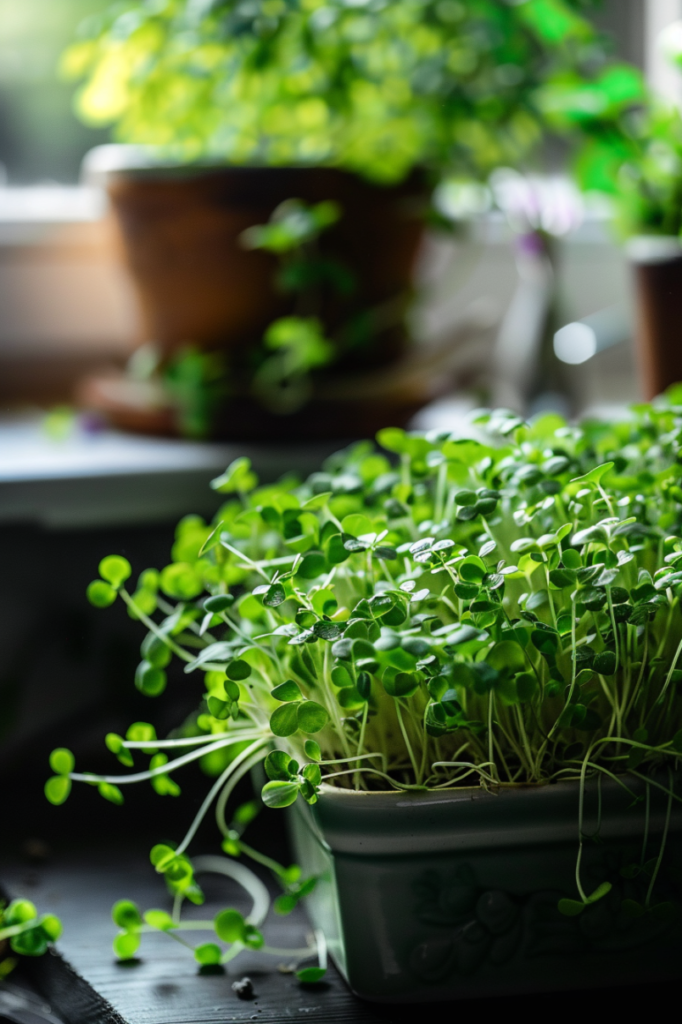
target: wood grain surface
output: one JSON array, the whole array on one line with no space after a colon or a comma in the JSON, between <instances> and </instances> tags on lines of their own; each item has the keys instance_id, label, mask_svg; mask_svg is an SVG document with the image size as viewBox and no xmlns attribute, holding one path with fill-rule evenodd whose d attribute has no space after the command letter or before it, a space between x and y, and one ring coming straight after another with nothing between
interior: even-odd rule
<instances>
[{"instance_id":1,"label":"wood grain surface","mask_svg":"<svg viewBox=\"0 0 682 1024\"><path fill-rule=\"evenodd\" d=\"M587 1005L594 1011L627 1009L634 1013L675 994L676 985L640 986L624 989L520 996L501 1000L401 1006L377 1006L354 998L332 965L324 983L302 987L293 975L280 971L285 959L246 951L224 969L199 969L189 951L161 932L144 936L138 960L125 964L117 962L110 947L116 929L110 918L111 905L119 898L133 898L142 909L171 908L163 883L141 854L93 849L89 854L59 855L42 867L0 862L0 881L11 896L20 893L36 902L41 911L57 913L65 924L57 951L28 964L30 980L67 1024L238 1024L249 1021L271 1024L305 1021L317 1024L426 1024L486 1013L552 1014L561 1005L567 1014L583 1012ZM251 909L234 882L206 874L200 878L208 900L203 907L190 907L186 915L204 919L231 905L245 912ZM304 945L309 927L302 908L286 918L271 914L264 929L267 943L281 948ZM253 980L254 999L239 1000L230 985L247 974ZM195 945L212 939L210 933L192 932L187 935Z\"/></svg>"}]
</instances>

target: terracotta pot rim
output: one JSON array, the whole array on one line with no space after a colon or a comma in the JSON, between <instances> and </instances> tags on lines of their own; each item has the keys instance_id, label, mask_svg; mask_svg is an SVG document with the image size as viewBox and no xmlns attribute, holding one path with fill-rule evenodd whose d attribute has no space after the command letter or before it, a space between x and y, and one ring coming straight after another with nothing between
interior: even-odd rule
<instances>
[{"instance_id":1,"label":"terracotta pot rim","mask_svg":"<svg viewBox=\"0 0 682 1024\"><path fill-rule=\"evenodd\" d=\"M632 236L626 243L626 251L629 258L634 264L647 265L665 263L682 258L682 242L678 236L671 235L641 234Z\"/></svg>"}]
</instances>

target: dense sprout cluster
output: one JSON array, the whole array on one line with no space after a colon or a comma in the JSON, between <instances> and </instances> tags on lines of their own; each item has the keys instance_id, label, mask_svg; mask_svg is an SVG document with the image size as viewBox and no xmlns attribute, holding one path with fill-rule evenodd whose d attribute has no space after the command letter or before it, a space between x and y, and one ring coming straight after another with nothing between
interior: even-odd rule
<instances>
[{"instance_id":1,"label":"dense sprout cluster","mask_svg":"<svg viewBox=\"0 0 682 1024\"><path fill-rule=\"evenodd\" d=\"M197 758L216 780L180 846L155 846L150 859L179 899L202 900L186 850L200 822L213 802L227 855L245 853L272 868L284 888L279 910L289 911L315 884L248 847L241 836L257 805L241 807L228 822L225 809L238 780L263 760L268 779L261 796L267 807L287 807L300 797L314 805L326 783L355 789L432 790L479 784L491 788L631 773L673 795L671 774L682 752L682 458L682 392L637 408L623 422L588 422L573 427L554 414L525 422L507 410L475 413L465 434L380 431L377 446L365 441L333 456L303 483L291 476L261 487L247 459L238 459L211 486L229 497L210 524L190 515L179 524L169 566L140 573L136 588L125 589L132 567L117 554L105 558L88 592L92 604L104 607L120 597L147 629L134 684L151 698L165 690L169 663L179 659L189 680L202 679L204 698L198 712L168 739L160 740L149 723L133 723L125 738L110 733L106 746L129 768L139 753L152 757L148 768L122 777L76 774L69 751L54 751L47 797L60 804L76 779L98 786L103 797L121 803L123 784L148 779L159 794L179 794L172 772ZM577 877L581 900L565 912L578 912L589 903ZM667 766L670 782L658 779Z\"/></svg>"},{"instance_id":2,"label":"dense sprout cluster","mask_svg":"<svg viewBox=\"0 0 682 1024\"><path fill-rule=\"evenodd\" d=\"M124 559L110 555L88 593L95 604L108 604L120 594L148 629L135 681L151 697L165 689L167 664L175 656L204 681L205 704L186 730L216 746L243 730L245 740L263 736L309 766L298 785L311 800L320 774L315 762L362 758L334 784L367 788L458 785L474 771L491 782L529 783L578 772L585 756L617 772L662 762L680 747L679 589L682 582L681 410L671 402L636 408L627 421L569 426L552 414L527 423L504 411L474 416L469 438L385 430L378 435L383 452L364 442L330 458L324 469L300 485L293 477L260 487L246 459L237 460L212 486L232 496L210 525L190 515L178 527L172 562L161 571L145 570L130 595L122 585L130 569ZM175 792L162 762L154 765L156 789ZM264 793L269 803L295 793L279 784ZM110 736L109 745L132 765L129 747ZM143 749L155 736L130 737Z\"/></svg>"},{"instance_id":3,"label":"dense sprout cluster","mask_svg":"<svg viewBox=\"0 0 682 1024\"><path fill-rule=\"evenodd\" d=\"M466 0L363 0L129 0L90 20L64 58L66 73L85 80L77 101L78 113L91 124L116 123L119 137L128 142L161 145L184 160L215 159L239 163L296 164L335 164L379 180L396 181L417 166L485 174L500 164L515 165L539 141L549 121L580 129L606 122L641 98L641 79L633 69L609 61L601 38L579 10L592 5L574 0Z\"/></svg>"}]
</instances>

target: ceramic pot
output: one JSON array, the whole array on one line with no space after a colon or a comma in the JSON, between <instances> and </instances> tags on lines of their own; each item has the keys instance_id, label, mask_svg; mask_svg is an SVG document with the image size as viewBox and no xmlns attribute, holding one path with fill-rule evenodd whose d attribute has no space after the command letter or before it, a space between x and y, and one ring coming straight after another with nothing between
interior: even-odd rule
<instances>
[{"instance_id":1,"label":"ceramic pot","mask_svg":"<svg viewBox=\"0 0 682 1024\"><path fill-rule=\"evenodd\" d=\"M641 862L646 812L617 783L603 783L600 842L585 840L580 878L588 895L604 881L612 882L612 892L576 917L565 917L556 908L560 897L576 898L575 872L578 849L578 787L574 783L508 788L492 793L476 788L424 793L365 793L326 787L312 809L299 800L289 812L295 851L305 875L316 874L320 880L307 902L312 922L326 934L333 959L354 993L366 999L383 1002L431 1001L642 982L678 977L682 940L682 924L668 906L634 919L621 908L624 898L644 904L650 879L644 872L625 879L620 869ZM682 883L682 814L675 806L652 903L679 905ZM646 860L658 857L668 797L652 787ZM598 799L597 784L588 784L584 833L596 833ZM645 785L634 779L631 787L642 793Z\"/></svg>"},{"instance_id":2,"label":"ceramic pot","mask_svg":"<svg viewBox=\"0 0 682 1024\"><path fill-rule=\"evenodd\" d=\"M629 241L628 253L633 267L637 302L637 322L636 345L642 383L643 396L648 402L672 384L682 381L682 245L677 237L642 236Z\"/></svg>"}]
</instances>

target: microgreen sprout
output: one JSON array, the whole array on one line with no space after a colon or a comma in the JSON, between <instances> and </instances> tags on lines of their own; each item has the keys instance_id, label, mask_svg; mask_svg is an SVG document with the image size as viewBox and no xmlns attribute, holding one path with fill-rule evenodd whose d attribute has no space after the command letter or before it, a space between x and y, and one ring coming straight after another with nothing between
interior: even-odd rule
<instances>
[{"instance_id":1,"label":"microgreen sprout","mask_svg":"<svg viewBox=\"0 0 682 1024\"><path fill-rule=\"evenodd\" d=\"M39 914L34 904L26 898L13 899L9 904L0 903L0 982L10 974L17 964L19 956L37 957L43 955L47 950L61 935L62 927L59 918L52 914ZM11 955L4 955L9 950Z\"/></svg>"},{"instance_id":2,"label":"microgreen sprout","mask_svg":"<svg viewBox=\"0 0 682 1024\"><path fill-rule=\"evenodd\" d=\"M682 744L682 390L650 405L637 406L623 422L589 422L573 427L551 414L526 422L507 410L474 414L468 437L387 429L378 434L379 448L365 441L333 456L302 484L288 476L277 484L259 485L247 460L239 459L213 485L228 498L211 523L190 515L179 523L171 563L158 573L146 569L135 587L125 588L132 571L126 560L112 555L100 564L101 580L88 589L94 604L119 596L147 631L141 650L140 688L151 697L161 691L170 660L180 663L189 683L202 682L203 701L197 716L167 739L158 739L151 723L133 723L125 737L110 734L105 743L129 772L110 775L78 774L68 751L54 751L47 798L61 804L74 781L85 781L116 804L129 783L148 780L161 795L177 795L176 770L209 754L220 759L215 782L180 844L154 847L151 860L175 897L172 934L185 928L178 915L182 900L203 900L187 850L199 824L212 806L223 838L223 871L244 884L259 907L257 891L237 858L251 858L269 869L283 889L274 909L288 913L316 882L260 854L242 839L256 805L225 816L236 783L262 761L267 778L260 799L270 809L317 801L327 785L354 790L439 791L477 785L491 790L574 779L580 791L578 834L582 854L584 788L588 779L616 779L639 801L657 790L667 794L669 820ZM646 837L639 866L650 882L645 896L624 912L653 913L655 885L668 829L656 851ZM609 883L585 890L578 857L575 898L561 900L560 911L574 916L609 892ZM217 936L230 945L221 960L259 938L238 926ZM259 930L263 917L254 910L242 926ZM119 939L120 952L132 951L135 939ZM633 776L645 785L643 798L631 789ZM145 929L135 917L134 937Z\"/></svg>"}]
</instances>

